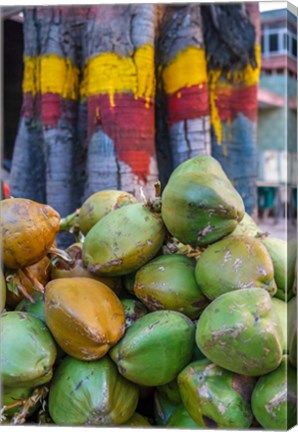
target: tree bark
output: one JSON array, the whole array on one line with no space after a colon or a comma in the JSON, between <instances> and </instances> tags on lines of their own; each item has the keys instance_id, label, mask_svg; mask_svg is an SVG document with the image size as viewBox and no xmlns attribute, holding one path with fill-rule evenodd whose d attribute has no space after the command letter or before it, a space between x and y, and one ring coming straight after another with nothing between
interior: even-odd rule
<instances>
[{"instance_id":1,"label":"tree bark","mask_svg":"<svg viewBox=\"0 0 298 432\"><path fill-rule=\"evenodd\" d=\"M77 141L78 98L80 58L78 58L78 51L76 33L77 29L76 22L76 8L54 7L52 8L38 8L38 14L37 19L40 26L40 61L41 109L43 124L44 146L46 166L46 186L47 202L52 205L63 217L72 212L79 204L74 185L75 166L74 161L74 148Z\"/></svg>"},{"instance_id":2,"label":"tree bark","mask_svg":"<svg viewBox=\"0 0 298 432\"><path fill-rule=\"evenodd\" d=\"M164 101L165 116L162 111L158 114L165 117L167 123L169 144L171 152L171 170L187 159L210 151L210 133L209 110L207 80L207 68L203 38L200 6L195 4L166 6L160 25L157 55L158 78L161 82L163 95L159 98Z\"/></svg>"},{"instance_id":3,"label":"tree bark","mask_svg":"<svg viewBox=\"0 0 298 432\"><path fill-rule=\"evenodd\" d=\"M88 134L87 178L85 190L85 198L98 190L109 189L122 189L139 196L141 188L150 195L154 193L154 184L158 178L155 145L155 123L154 119L155 103L154 44L156 17L156 5L107 5L90 8L85 29L86 53L83 87L88 107Z\"/></svg>"},{"instance_id":4,"label":"tree bark","mask_svg":"<svg viewBox=\"0 0 298 432\"><path fill-rule=\"evenodd\" d=\"M222 165L225 171L244 200L246 211L251 215L256 207L256 178L257 172L256 139L257 117L257 89L260 67L260 51L258 35L255 30L258 26L258 4L247 4L248 8L241 5L218 5L202 6L203 11L204 33L208 57L208 75L212 130L211 134L212 146L212 154Z\"/></svg>"},{"instance_id":5,"label":"tree bark","mask_svg":"<svg viewBox=\"0 0 298 432\"><path fill-rule=\"evenodd\" d=\"M15 143L13 157L13 162L9 180L11 195L15 197L22 197L35 200L41 203L46 203L46 198L45 187L46 183L45 176L45 167L43 145L43 134L40 113L40 96L37 91L38 75L37 63L33 62L30 64L27 63L24 71L23 90L23 101L17 136ZM38 37L39 33L35 23L36 10L32 8L24 10L24 58L36 58L38 55ZM31 86L26 86L26 79L29 74L32 84Z\"/></svg>"}]
</instances>

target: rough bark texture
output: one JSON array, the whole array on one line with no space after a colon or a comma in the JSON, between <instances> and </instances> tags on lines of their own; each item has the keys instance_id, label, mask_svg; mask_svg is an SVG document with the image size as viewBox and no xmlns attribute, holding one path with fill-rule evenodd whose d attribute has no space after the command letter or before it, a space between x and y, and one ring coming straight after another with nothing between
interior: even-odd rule
<instances>
[{"instance_id":1,"label":"rough bark texture","mask_svg":"<svg viewBox=\"0 0 298 432\"><path fill-rule=\"evenodd\" d=\"M184 160L203 153L210 153L210 140L212 136L212 153L221 163L244 197L247 210L251 212L255 203L255 155L257 74L255 70L254 27L259 16L255 5L247 5L246 9L233 5L201 6L197 4L170 5L132 4L71 7L50 7L26 8L24 26L25 45L23 95L23 106L15 147L10 184L12 196L29 198L52 205L63 216L75 210L90 194L103 189L123 189L140 196L141 188L149 195L154 193L154 183L159 177L164 187L173 169Z\"/></svg>"},{"instance_id":2,"label":"rough bark texture","mask_svg":"<svg viewBox=\"0 0 298 432\"><path fill-rule=\"evenodd\" d=\"M31 100L30 106L27 111L25 101L26 96L25 92L18 132L14 148L13 161L10 177L10 187L12 196L33 199L41 203L46 203L45 184L45 169L42 125L40 115L40 105L38 95L31 92L30 96ZM34 9L25 10L24 31L24 55L34 57L38 55L38 31L34 23L35 17L35 13ZM31 71L34 80L37 80L35 69Z\"/></svg>"},{"instance_id":3,"label":"rough bark texture","mask_svg":"<svg viewBox=\"0 0 298 432\"><path fill-rule=\"evenodd\" d=\"M248 5L249 13L243 4L227 6L223 5L214 5L202 6L203 13L204 33L207 51L212 130L211 134L212 146L212 154L222 165L225 171L243 198L247 213L252 214L256 206L256 180L257 170L256 139L257 117L257 87L260 64L258 40L255 35L258 4Z\"/></svg>"},{"instance_id":4,"label":"rough bark texture","mask_svg":"<svg viewBox=\"0 0 298 432\"><path fill-rule=\"evenodd\" d=\"M157 61L160 84L160 106L157 114L159 118L158 123L160 128L161 138L157 140L157 148L162 154L163 138L168 139L170 151L168 166L171 172L174 168L187 159L210 151L210 130L207 79L207 71L202 30L200 5L195 4L174 6L166 6L163 15L161 22L157 47ZM167 137L165 135L163 121L168 125Z\"/></svg>"},{"instance_id":5,"label":"rough bark texture","mask_svg":"<svg viewBox=\"0 0 298 432\"><path fill-rule=\"evenodd\" d=\"M153 184L158 178L155 149L154 94L155 89L154 54L155 20L156 21L155 5L110 5L90 8L85 30L86 52L85 73L88 109L88 133L87 180L85 190L85 198L96 191L109 188L125 190L139 196L141 187L150 194L154 193Z\"/></svg>"}]
</instances>

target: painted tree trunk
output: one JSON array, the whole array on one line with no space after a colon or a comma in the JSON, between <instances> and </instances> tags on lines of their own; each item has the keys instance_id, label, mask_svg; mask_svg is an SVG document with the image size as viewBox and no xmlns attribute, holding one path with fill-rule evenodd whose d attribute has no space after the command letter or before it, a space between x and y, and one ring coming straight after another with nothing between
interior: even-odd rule
<instances>
[{"instance_id":1,"label":"painted tree trunk","mask_svg":"<svg viewBox=\"0 0 298 432\"><path fill-rule=\"evenodd\" d=\"M25 70L23 84L24 93L22 115L14 153L11 184L12 195L26 197L39 201L45 201L52 206L63 216L73 211L79 204L77 195L74 189L75 168L74 163L74 148L77 141L77 104L79 79L78 50L76 35L76 10L72 8L60 8L37 8L33 10L25 10L25 53L24 62ZM25 175L29 178L29 187Z\"/></svg>"},{"instance_id":2,"label":"painted tree trunk","mask_svg":"<svg viewBox=\"0 0 298 432\"><path fill-rule=\"evenodd\" d=\"M41 203L46 203L46 198L45 187L46 183L45 174L45 167L43 145L43 133L40 112L40 94L38 93L39 69L36 62L29 62L28 59L34 59L38 57L38 28L34 25L36 12L33 8L25 9L24 30L24 60L25 64L23 84L23 101L18 132L14 148L13 161L9 182L12 196L33 199Z\"/></svg>"},{"instance_id":3,"label":"painted tree trunk","mask_svg":"<svg viewBox=\"0 0 298 432\"><path fill-rule=\"evenodd\" d=\"M165 7L159 31L157 64L158 62L158 76L164 96L164 108L166 112L165 117L167 122L169 145L171 150L172 162L171 170L187 159L210 151L210 132L209 109L207 78L207 65L203 38L200 6L196 4L188 4L186 5L170 5Z\"/></svg>"},{"instance_id":4,"label":"painted tree trunk","mask_svg":"<svg viewBox=\"0 0 298 432\"><path fill-rule=\"evenodd\" d=\"M222 165L225 171L243 198L247 213L252 214L256 206L256 187L257 165L256 145L257 121L257 90L260 68L260 49L258 35L255 35L255 30L258 26L258 3L245 6L239 5L230 6L229 9L222 5L203 6L203 20L205 27L205 38L207 45L209 93L211 113L212 133L212 154Z\"/></svg>"},{"instance_id":5,"label":"painted tree trunk","mask_svg":"<svg viewBox=\"0 0 298 432\"><path fill-rule=\"evenodd\" d=\"M41 96L42 104L41 108L43 124L45 158L46 162L46 186L47 200L63 217L73 211L79 205L74 188L75 167L74 162L74 147L77 140L77 114L80 65L76 35L76 8L42 8L38 9L38 19L41 25L40 42L40 72Z\"/></svg>"},{"instance_id":6,"label":"painted tree trunk","mask_svg":"<svg viewBox=\"0 0 298 432\"><path fill-rule=\"evenodd\" d=\"M154 119L155 105L154 44L156 18L155 5L107 5L90 8L85 29L86 57L81 93L86 97L88 109L88 151L86 171L87 175L85 197L99 190L108 189L123 189L139 196L142 189L150 195L154 192L154 184L158 178L155 144L155 123Z\"/></svg>"}]
</instances>

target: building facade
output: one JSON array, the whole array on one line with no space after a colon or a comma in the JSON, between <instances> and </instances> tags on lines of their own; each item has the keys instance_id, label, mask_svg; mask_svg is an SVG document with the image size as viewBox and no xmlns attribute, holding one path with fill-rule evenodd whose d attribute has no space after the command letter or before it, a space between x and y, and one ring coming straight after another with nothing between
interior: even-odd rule
<instances>
[{"instance_id":1,"label":"building facade","mask_svg":"<svg viewBox=\"0 0 298 432\"><path fill-rule=\"evenodd\" d=\"M282 206L287 202L291 212L295 199L294 190L288 190L288 182L292 183L292 189L296 184L297 148L297 17L287 9L280 9L261 13L261 37L262 61L261 74L258 95L258 155L258 203L260 209L274 208L276 216L281 216Z\"/></svg>"}]
</instances>

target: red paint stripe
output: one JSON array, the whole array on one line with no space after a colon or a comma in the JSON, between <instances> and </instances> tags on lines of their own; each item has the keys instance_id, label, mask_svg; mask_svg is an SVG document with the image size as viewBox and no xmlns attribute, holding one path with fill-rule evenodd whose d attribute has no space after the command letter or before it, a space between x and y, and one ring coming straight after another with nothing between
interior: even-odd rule
<instances>
[{"instance_id":1,"label":"red paint stripe","mask_svg":"<svg viewBox=\"0 0 298 432\"><path fill-rule=\"evenodd\" d=\"M183 88L171 95L167 95L167 106L168 122L170 126L180 121L198 118L205 116L209 114L209 108L208 89L207 84L204 83L199 86L192 86L187 88Z\"/></svg>"},{"instance_id":2,"label":"red paint stripe","mask_svg":"<svg viewBox=\"0 0 298 432\"><path fill-rule=\"evenodd\" d=\"M61 116L61 96L58 94L46 93L48 94L42 94L41 99L41 114L42 120L45 126L50 127L55 127L57 124Z\"/></svg>"},{"instance_id":3,"label":"red paint stripe","mask_svg":"<svg viewBox=\"0 0 298 432\"><path fill-rule=\"evenodd\" d=\"M6 199L10 198L10 189L7 183L3 183L3 188L4 198Z\"/></svg>"},{"instance_id":4,"label":"red paint stripe","mask_svg":"<svg viewBox=\"0 0 298 432\"><path fill-rule=\"evenodd\" d=\"M219 116L221 121L230 121L236 119L239 113L244 115L254 122L257 118L257 85L248 86L248 87L236 88L222 88L216 90L216 105L218 110Z\"/></svg>"},{"instance_id":5,"label":"red paint stripe","mask_svg":"<svg viewBox=\"0 0 298 432\"><path fill-rule=\"evenodd\" d=\"M47 93L42 95L38 94L34 96L30 93L24 93L23 95L22 116L28 118L41 117L44 126L49 127L56 127L60 119L64 119L66 121L71 122L75 121L77 117L77 113L75 107L78 102L76 101L62 98L61 96L57 94Z\"/></svg>"},{"instance_id":6,"label":"red paint stripe","mask_svg":"<svg viewBox=\"0 0 298 432\"><path fill-rule=\"evenodd\" d=\"M115 107L111 107L109 95L99 95L88 98L88 140L99 126L106 135L110 137L114 143L118 159L129 165L133 173L140 179L146 183L148 175L150 171L150 164L151 158L155 156L155 137L154 108L152 102L146 108L146 101L142 98L136 99L130 94L114 95ZM25 93L23 99L23 103L22 116L29 118L39 117L41 112L42 123L46 127L56 127L60 118L69 121L75 120L77 111L74 106L77 102L64 99L59 95L53 94L46 94L33 96L31 93Z\"/></svg>"},{"instance_id":7,"label":"red paint stripe","mask_svg":"<svg viewBox=\"0 0 298 432\"><path fill-rule=\"evenodd\" d=\"M114 143L118 159L130 166L134 174L145 182L150 171L149 168L151 158L155 156L155 134L154 111L154 106L151 102L146 108L146 101L142 98L135 99L132 94L116 94L114 97L114 108L110 104L110 99L108 95L99 95L88 97L88 138L99 126L103 132L111 138Z\"/></svg>"}]
</instances>

